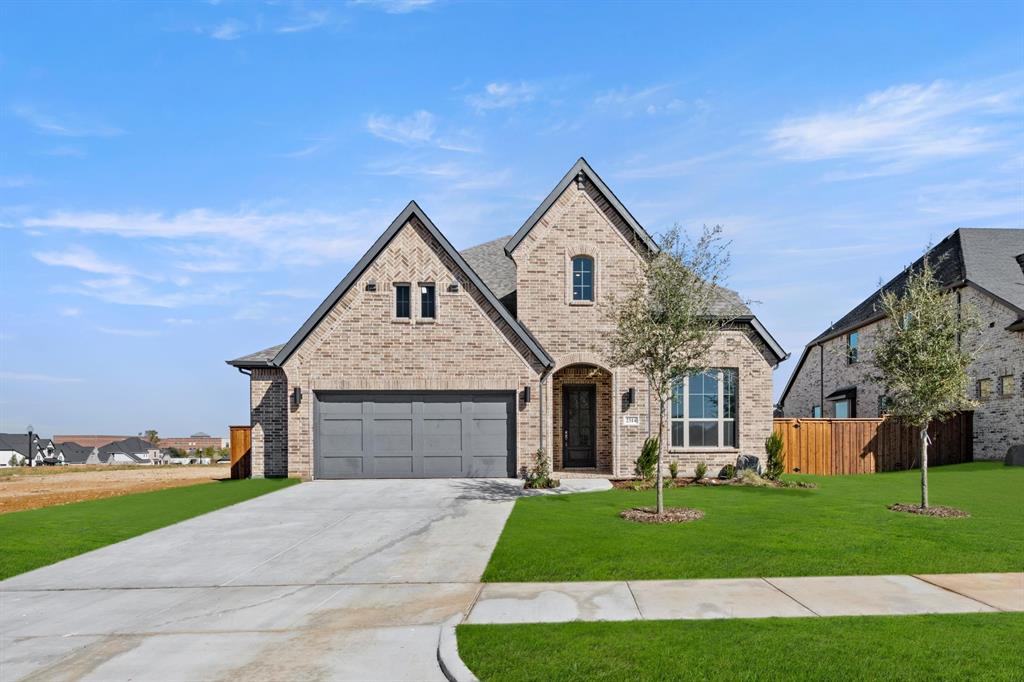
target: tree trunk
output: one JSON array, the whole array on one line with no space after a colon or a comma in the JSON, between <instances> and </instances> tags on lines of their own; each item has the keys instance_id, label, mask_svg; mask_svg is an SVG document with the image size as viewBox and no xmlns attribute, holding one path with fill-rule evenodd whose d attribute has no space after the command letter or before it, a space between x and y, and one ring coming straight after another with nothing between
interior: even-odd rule
<instances>
[{"instance_id":1,"label":"tree trunk","mask_svg":"<svg viewBox=\"0 0 1024 682\"><path fill-rule=\"evenodd\" d=\"M656 505L657 515L664 514L663 481L662 465L663 449L663 442L664 406L664 402L659 391L659 412L657 468L656 473L657 501Z\"/></svg>"},{"instance_id":2,"label":"tree trunk","mask_svg":"<svg viewBox=\"0 0 1024 682\"><path fill-rule=\"evenodd\" d=\"M927 457L928 449L928 426L927 423L920 429L919 435L920 441L921 465L921 507L925 509L929 508L928 491L928 461Z\"/></svg>"}]
</instances>

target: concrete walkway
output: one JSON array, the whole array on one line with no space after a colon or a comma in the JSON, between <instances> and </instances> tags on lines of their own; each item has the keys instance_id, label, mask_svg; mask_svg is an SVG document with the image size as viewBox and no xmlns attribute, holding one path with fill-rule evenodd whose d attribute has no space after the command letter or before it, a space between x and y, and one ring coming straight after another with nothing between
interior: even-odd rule
<instances>
[{"instance_id":1,"label":"concrete walkway","mask_svg":"<svg viewBox=\"0 0 1024 682\"><path fill-rule=\"evenodd\" d=\"M985 573L977 574L808 577L737 579L536 583L486 583L464 623L531 623L585 621L892 615L1010 611L1024 611L1024 573Z\"/></svg>"}]
</instances>

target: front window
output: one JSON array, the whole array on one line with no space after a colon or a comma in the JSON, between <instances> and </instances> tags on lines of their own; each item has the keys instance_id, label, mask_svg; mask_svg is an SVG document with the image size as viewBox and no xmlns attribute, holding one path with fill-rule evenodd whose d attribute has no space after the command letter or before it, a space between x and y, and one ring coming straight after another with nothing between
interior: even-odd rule
<instances>
[{"instance_id":1,"label":"front window","mask_svg":"<svg viewBox=\"0 0 1024 682\"><path fill-rule=\"evenodd\" d=\"M410 284L395 284L395 317L407 319L411 317L410 295Z\"/></svg>"},{"instance_id":2,"label":"front window","mask_svg":"<svg viewBox=\"0 0 1024 682\"><path fill-rule=\"evenodd\" d=\"M573 280L572 281L572 295L573 301L593 301L593 259L587 256L577 256L572 259Z\"/></svg>"},{"instance_id":3,"label":"front window","mask_svg":"<svg viewBox=\"0 0 1024 682\"><path fill-rule=\"evenodd\" d=\"M1004 375L1000 377L999 382L1000 395L1004 397L1012 396L1014 392L1014 379L1013 375Z\"/></svg>"},{"instance_id":4,"label":"front window","mask_svg":"<svg viewBox=\"0 0 1024 682\"><path fill-rule=\"evenodd\" d=\"M821 405L814 405L812 408L812 418L822 418L822 409Z\"/></svg>"},{"instance_id":5,"label":"front window","mask_svg":"<svg viewBox=\"0 0 1024 682\"><path fill-rule=\"evenodd\" d=\"M993 380L988 378L978 380L977 385L977 397L980 399L988 399L992 396Z\"/></svg>"},{"instance_id":6,"label":"front window","mask_svg":"<svg viewBox=\"0 0 1024 682\"><path fill-rule=\"evenodd\" d=\"M850 400L846 399L837 401L834 404L834 417L837 419L846 419L851 417L851 409Z\"/></svg>"},{"instance_id":7,"label":"front window","mask_svg":"<svg viewBox=\"0 0 1024 682\"><path fill-rule=\"evenodd\" d=\"M420 317L425 318L432 319L436 317L436 308L435 285L431 284L420 284L420 294L421 298L420 305Z\"/></svg>"},{"instance_id":8,"label":"front window","mask_svg":"<svg viewBox=\"0 0 1024 682\"><path fill-rule=\"evenodd\" d=\"M855 364L858 360L859 332L851 332L847 337L847 354L848 364Z\"/></svg>"},{"instance_id":9,"label":"front window","mask_svg":"<svg viewBox=\"0 0 1024 682\"><path fill-rule=\"evenodd\" d=\"M673 387L671 407L671 443L673 447L707 448L722 447L736 448L737 390L737 370L732 368L715 368L677 380Z\"/></svg>"}]
</instances>

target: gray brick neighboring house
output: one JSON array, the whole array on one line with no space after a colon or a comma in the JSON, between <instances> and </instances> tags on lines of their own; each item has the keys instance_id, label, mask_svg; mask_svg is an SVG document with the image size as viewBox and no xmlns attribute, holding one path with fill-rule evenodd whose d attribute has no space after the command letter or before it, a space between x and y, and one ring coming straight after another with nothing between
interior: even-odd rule
<instances>
[{"instance_id":1,"label":"gray brick neighboring house","mask_svg":"<svg viewBox=\"0 0 1024 682\"><path fill-rule=\"evenodd\" d=\"M961 228L950 234L910 267L918 269L926 256L936 270L936 277L960 305L971 306L981 320L978 333L962 341L977 350L977 360L971 367L971 397L979 401L974 416L974 456L977 460L1002 458L1011 445L1024 443L1024 229ZM878 417L884 400L880 385L871 378L876 372L871 362L873 347L882 326L889 323L880 312L880 295L883 290L899 290L906 282L902 272L810 342L804 350L779 402L785 417Z\"/></svg>"},{"instance_id":2,"label":"gray brick neighboring house","mask_svg":"<svg viewBox=\"0 0 1024 682\"><path fill-rule=\"evenodd\" d=\"M535 463L537 451L546 451L556 470L578 470L613 476L631 475L640 447L656 422L645 380L634 369L611 367L606 339L611 300L626 293L644 259L658 247L585 160L580 158L515 234L458 252L414 202L406 208L288 342L229 362L251 377L252 476L296 476L307 478L515 476ZM763 441L772 428L772 371L787 355L734 292L723 291L721 312L735 322L719 336L713 350L713 371L681 383L665 435L670 454L687 471L703 460L711 469L734 461L739 453L763 456Z\"/></svg>"}]
</instances>

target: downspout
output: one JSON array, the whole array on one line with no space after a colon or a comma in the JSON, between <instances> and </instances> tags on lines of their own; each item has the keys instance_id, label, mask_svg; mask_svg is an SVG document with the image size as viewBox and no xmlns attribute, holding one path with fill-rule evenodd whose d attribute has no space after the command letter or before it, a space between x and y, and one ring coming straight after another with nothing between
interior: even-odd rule
<instances>
[{"instance_id":1,"label":"downspout","mask_svg":"<svg viewBox=\"0 0 1024 682\"><path fill-rule=\"evenodd\" d=\"M539 418L540 422L539 437L539 446L542 452L545 446L544 433L545 422L544 419L544 387L546 378L550 373L552 368L548 367L543 371L539 379Z\"/></svg>"},{"instance_id":2,"label":"downspout","mask_svg":"<svg viewBox=\"0 0 1024 682\"><path fill-rule=\"evenodd\" d=\"M824 386L823 381L824 371L823 348L823 344L819 344L819 387L820 391L819 402L819 407L822 419L825 415L824 406Z\"/></svg>"}]
</instances>

